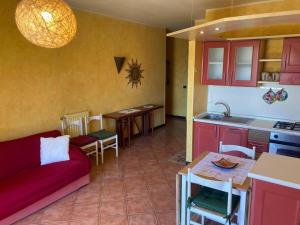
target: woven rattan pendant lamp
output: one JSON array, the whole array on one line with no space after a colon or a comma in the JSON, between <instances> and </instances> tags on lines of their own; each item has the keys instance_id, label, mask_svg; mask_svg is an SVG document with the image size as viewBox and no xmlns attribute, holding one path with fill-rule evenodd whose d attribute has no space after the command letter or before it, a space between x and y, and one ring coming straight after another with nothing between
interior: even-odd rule
<instances>
[{"instance_id":1,"label":"woven rattan pendant lamp","mask_svg":"<svg viewBox=\"0 0 300 225\"><path fill-rule=\"evenodd\" d=\"M32 43L38 46L48 48L58 48L63 46L69 43L74 37L76 33L77 27L76 19L71 9L64 1L60 0L22 0L18 5L16 10L15 17L17 26L19 30L26 39Z\"/></svg>"}]
</instances>

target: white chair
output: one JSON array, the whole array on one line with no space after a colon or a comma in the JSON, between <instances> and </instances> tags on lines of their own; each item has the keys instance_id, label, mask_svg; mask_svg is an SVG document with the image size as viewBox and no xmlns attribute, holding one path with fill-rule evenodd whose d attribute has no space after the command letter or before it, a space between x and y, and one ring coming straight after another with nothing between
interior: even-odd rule
<instances>
[{"instance_id":1,"label":"white chair","mask_svg":"<svg viewBox=\"0 0 300 225\"><path fill-rule=\"evenodd\" d=\"M256 152L256 148L257 147L253 146L253 149L250 149L242 146L232 145L223 145L223 144L221 141L219 147L219 152L222 153L226 153L235 151L237 152L241 152L245 154L247 156L252 159L255 159Z\"/></svg>"},{"instance_id":2,"label":"white chair","mask_svg":"<svg viewBox=\"0 0 300 225\"><path fill-rule=\"evenodd\" d=\"M84 134L83 123L82 118L75 119L71 121L67 121L64 117L62 117L61 122L62 134L67 134L71 135L70 142L70 144L74 145L81 148L85 153L87 156L91 155L95 155L96 157L96 163L98 166L98 141L95 137L87 136L85 132Z\"/></svg>"},{"instance_id":3,"label":"white chair","mask_svg":"<svg viewBox=\"0 0 300 225\"><path fill-rule=\"evenodd\" d=\"M112 148L116 150L116 157L118 157L118 136L116 133L108 131L104 129L103 128L103 118L102 114L94 116L89 116L85 117L85 124L86 132L89 136L97 138L100 145L101 157L102 163L104 163L104 151L105 149ZM100 130L99 130L95 132L91 132L89 131L90 123L93 121L97 121L101 124L99 124Z\"/></svg>"},{"instance_id":4,"label":"white chair","mask_svg":"<svg viewBox=\"0 0 300 225\"><path fill-rule=\"evenodd\" d=\"M206 218L222 224L234 224L230 222L238 209L239 201L239 196L232 195L232 180L230 177L229 181L218 181L206 179L198 176L192 173L189 167L187 180L188 182L188 194L187 221L187 225L193 224L194 225L204 225L205 219ZM192 184L195 184L201 186L201 189L197 195L193 197L191 192ZM201 216L201 223L198 222L191 219L191 213Z\"/></svg>"}]
</instances>

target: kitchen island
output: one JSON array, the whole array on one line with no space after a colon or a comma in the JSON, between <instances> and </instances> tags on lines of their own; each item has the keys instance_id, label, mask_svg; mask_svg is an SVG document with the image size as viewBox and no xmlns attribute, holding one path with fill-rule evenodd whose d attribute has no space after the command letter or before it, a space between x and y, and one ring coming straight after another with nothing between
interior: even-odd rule
<instances>
[{"instance_id":1,"label":"kitchen island","mask_svg":"<svg viewBox=\"0 0 300 225\"><path fill-rule=\"evenodd\" d=\"M300 219L300 159L285 156L269 154L270 153L263 153L253 168L248 174L249 177L253 179L253 185L251 197L251 202L250 225L300 225Z\"/></svg>"}]
</instances>

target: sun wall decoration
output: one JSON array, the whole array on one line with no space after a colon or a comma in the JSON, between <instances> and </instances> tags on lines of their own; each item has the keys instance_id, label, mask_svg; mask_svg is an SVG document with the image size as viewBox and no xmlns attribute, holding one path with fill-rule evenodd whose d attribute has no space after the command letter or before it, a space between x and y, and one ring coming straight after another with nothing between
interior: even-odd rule
<instances>
[{"instance_id":1,"label":"sun wall decoration","mask_svg":"<svg viewBox=\"0 0 300 225\"><path fill-rule=\"evenodd\" d=\"M128 84L132 83L131 84L132 89L135 86L137 89L138 85L141 85L141 79L145 77L142 76L142 74L144 70L141 69L142 64L140 62L139 64L136 58L135 62L132 58L131 63L128 63L129 68L126 71L128 72L128 76L126 77L128 80Z\"/></svg>"}]
</instances>

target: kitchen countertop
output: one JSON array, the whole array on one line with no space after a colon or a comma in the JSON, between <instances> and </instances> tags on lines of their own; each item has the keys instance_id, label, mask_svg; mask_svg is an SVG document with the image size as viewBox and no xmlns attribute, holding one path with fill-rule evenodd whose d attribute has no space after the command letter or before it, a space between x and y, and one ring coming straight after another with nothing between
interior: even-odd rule
<instances>
[{"instance_id":1,"label":"kitchen countertop","mask_svg":"<svg viewBox=\"0 0 300 225\"><path fill-rule=\"evenodd\" d=\"M300 173L299 175L300 167L300 159L296 158L278 155L267 153L263 153L257 161L255 165L252 169L248 174L248 177L268 182L288 187L293 188L300 190Z\"/></svg>"},{"instance_id":2,"label":"kitchen countertop","mask_svg":"<svg viewBox=\"0 0 300 225\"><path fill-rule=\"evenodd\" d=\"M300 136L300 132L290 130L286 130L273 128L273 127L277 121L275 120L250 118L248 119L250 120L245 123L240 123L215 119L207 119L203 118L209 113L204 113L194 116L194 121L199 122L209 123L213 124L222 125L232 126L242 128L258 130L273 132L275 132L289 134ZM238 116L236 117L240 117L242 116ZM247 118L249 117L245 117L243 118ZM214 113L212 114L217 114L215 113Z\"/></svg>"}]
</instances>

